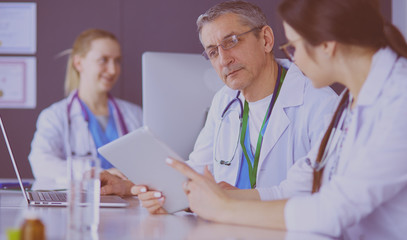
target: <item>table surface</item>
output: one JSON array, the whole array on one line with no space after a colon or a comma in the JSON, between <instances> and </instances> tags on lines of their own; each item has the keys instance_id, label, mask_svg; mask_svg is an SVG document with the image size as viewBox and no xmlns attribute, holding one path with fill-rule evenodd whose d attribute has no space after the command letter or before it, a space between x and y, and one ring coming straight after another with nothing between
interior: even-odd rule
<instances>
[{"instance_id":1,"label":"table surface","mask_svg":"<svg viewBox=\"0 0 407 240\"><path fill-rule=\"evenodd\" d=\"M192 213L180 212L175 214L161 215L150 215L145 209L141 207L136 197L125 198L130 204L127 208L100 208L100 222L98 232L98 240L109 239L192 239L226 239L224 240L264 239L332 239L323 236L306 233L296 233L249 227L216 223L204 220ZM7 239L6 231L10 228L19 228L23 221L24 215L27 211L34 211L44 223L46 230L46 236L48 240L65 239L66 234L67 216L67 207L29 207L26 202L21 191L15 190L0 190L0 239Z\"/></svg>"}]
</instances>

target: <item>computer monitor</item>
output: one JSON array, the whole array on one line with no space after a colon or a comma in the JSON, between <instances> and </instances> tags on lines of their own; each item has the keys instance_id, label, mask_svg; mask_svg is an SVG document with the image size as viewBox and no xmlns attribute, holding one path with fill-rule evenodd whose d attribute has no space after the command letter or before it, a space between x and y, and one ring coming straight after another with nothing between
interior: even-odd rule
<instances>
[{"instance_id":1,"label":"computer monitor","mask_svg":"<svg viewBox=\"0 0 407 240\"><path fill-rule=\"evenodd\" d=\"M198 135L204 125L208 111L215 93L224 85L209 62L204 57L199 54L173 53L152 52L145 52L142 57L142 83L144 124L162 141L170 147L179 155L185 159L188 159Z\"/></svg>"}]
</instances>

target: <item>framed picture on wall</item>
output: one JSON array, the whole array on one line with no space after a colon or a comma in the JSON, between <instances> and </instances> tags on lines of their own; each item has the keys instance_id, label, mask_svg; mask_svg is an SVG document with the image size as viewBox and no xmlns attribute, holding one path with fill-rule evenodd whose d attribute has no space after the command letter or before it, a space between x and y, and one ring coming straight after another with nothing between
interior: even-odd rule
<instances>
[{"instance_id":1,"label":"framed picture on wall","mask_svg":"<svg viewBox=\"0 0 407 240\"><path fill-rule=\"evenodd\" d=\"M4 2L0 4L0 54L36 54L36 2L25 3Z\"/></svg>"},{"instance_id":2,"label":"framed picture on wall","mask_svg":"<svg viewBox=\"0 0 407 240\"><path fill-rule=\"evenodd\" d=\"M36 104L36 57L0 57L0 108L35 108Z\"/></svg>"}]
</instances>

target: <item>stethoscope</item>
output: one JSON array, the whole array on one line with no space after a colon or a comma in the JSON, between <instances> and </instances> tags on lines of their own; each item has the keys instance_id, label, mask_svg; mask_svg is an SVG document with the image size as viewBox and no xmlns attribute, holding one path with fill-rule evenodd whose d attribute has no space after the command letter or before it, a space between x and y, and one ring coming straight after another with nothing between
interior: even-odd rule
<instances>
[{"instance_id":1,"label":"stethoscope","mask_svg":"<svg viewBox=\"0 0 407 240\"><path fill-rule=\"evenodd\" d=\"M224 109L221 115L221 120L219 126L217 130L214 147L214 159L222 165L230 166L232 161L236 155L237 149L239 145L239 138L241 133L243 116L243 104L240 98L239 99L240 91L238 91L235 98L230 101ZM220 132L225 121L224 121L227 116L227 113L233 108L231 108L234 103L238 103L239 107L240 107L239 116L239 125L238 134L236 139L236 143L234 143L235 146L233 150L233 154L230 159L226 160L222 159L217 159L218 146L219 144L218 143Z\"/></svg>"},{"instance_id":2,"label":"stethoscope","mask_svg":"<svg viewBox=\"0 0 407 240\"><path fill-rule=\"evenodd\" d=\"M78 91L76 91L72 97L70 101L67 106L68 123L70 124L70 115L72 106L74 101L77 100L79 103L81 107L82 113L86 122L89 122L89 116L82 101L79 98ZM115 109L116 110L119 122L119 125L123 134L124 135L128 133L128 130L124 121L124 118L117 103L110 93L108 95L108 99L112 102L113 106Z\"/></svg>"},{"instance_id":3,"label":"stethoscope","mask_svg":"<svg viewBox=\"0 0 407 240\"><path fill-rule=\"evenodd\" d=\"M67 120L68 124L67 128L67 133L68 133L66 138L67 146L66 146L68 151L67 151L70 156L71 157L76 155L71 146L70 138L71 124L71 118L70 116L73 104L75 100L78 101L79 105L80 105L82 114L86 123L89 124L89 116L83 102L80 99L78 94L78 90L76 90L69 102L67 106ZM121 132L124 135L128 133L128 130L124 121L124 118L117 103L110 93L109 92L108 97L109 101L111 102L117 113L117 115ZM88 147L89 151L84 155L89 156L91 155L90 144L88 142ZM91 136L88 136L90 142L90 140Z\"/></svg>"},{"instance_id":4,"label":"stethoscope","mask_svg":"<svg viewBox=\"0 0 407 240\"><path fill-rule=\"evenodd\" d=\"M236 102L238 102L240 107L240 111L239 118L242 119L243 117L243 104L240 98L239 97L239 96L241 92L239 91L238 90L236 97L227 104L229 105L227 105L222 113L221 118L223 119L227 111L230 109L231 105L235 103Z\"/></svg>"},{"instance_id":5,"label":"stethoscope","mask_svg":"<svg viewBox=\"0 0 407 240\"><path fill-rule=\"evenodd\" d=\"M239 143L240 137L243 137L242 133L242 129L244 120L243 118L245 113L244 114L244 109L242 101L239 97L241 91L238 91L236 97L229 102L222 113L221 117L221 121L218 128L216 135L214 147L214 157L215 161L221 164L221 165L230 166L232 161L236 154ZM233 155L226 160L224 159L217 159L219 135L221 131L222 125L225 121L224 121L227 115L226 114L230 111L231 107L236 101L239 105L240 109L239 116L239 124L238 137L236 140L236 144L233 150ZM267 111L267 115L265 120L264 120L262 128L260 134L264 134L263 130L264 131L267 126L269 117L270 117L274 104L276 101L284 79L286 71L286 68L283 72L283 67L279 66L278 69L277 79L275 83L273 94ZM260 152L262 141L262 135L261 139L258 143L260 143L258 147Z\"/></svg>"},{"instance_id":6,"label":"stethoscope","mask_svg":"<svg viewBox=\"0 0 407 240\"><path fill-rule=\"evenodd\" d=\"M347 118L347 114L350 112L351 102L351 96L348 96L344 103L340 108L338 113L334 120L333 125L332 132L328 140L322 159L320 163L316 162L313 165L310 160L306 159L308 165L310 165L315 171L319 171L326 166L328 159L332 157L332 156L337 150L339 143L344 137L344 130L345 122Z\"/></svg>"}]
</instances>

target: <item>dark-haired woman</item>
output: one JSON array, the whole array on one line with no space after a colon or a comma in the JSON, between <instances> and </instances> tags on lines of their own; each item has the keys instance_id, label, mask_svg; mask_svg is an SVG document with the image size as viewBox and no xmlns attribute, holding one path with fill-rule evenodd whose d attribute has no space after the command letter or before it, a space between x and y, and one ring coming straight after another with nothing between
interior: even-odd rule
<instances>
[{"instance_id":1,"label":"dark-haired woman","mask_svg":"<svg viewBox=\"0 0 407 240\"><path fill-rule=\"evenodd\" d=\"M309 153L307 157L297 162L290 170L287 180L277 187L268 189L223 191L217 186L208 172L203 175L198 174L182 163L169 158L168 163L191 179L184 186L190 202L190 208L201 217L220 222L284 229L295 231L307 231L342 237L349 239L404 239L407 235L407 48L406 41L395 27L383 20L376 1L358 0L284 0L279 7L288 41L283 47L287 54L312 81L315 87L327 86L337 82L343 84L346 88L329 127L318 146ZM255 201L257 195L263 200L273 201Z\"/></svg>"}]
</instances>

